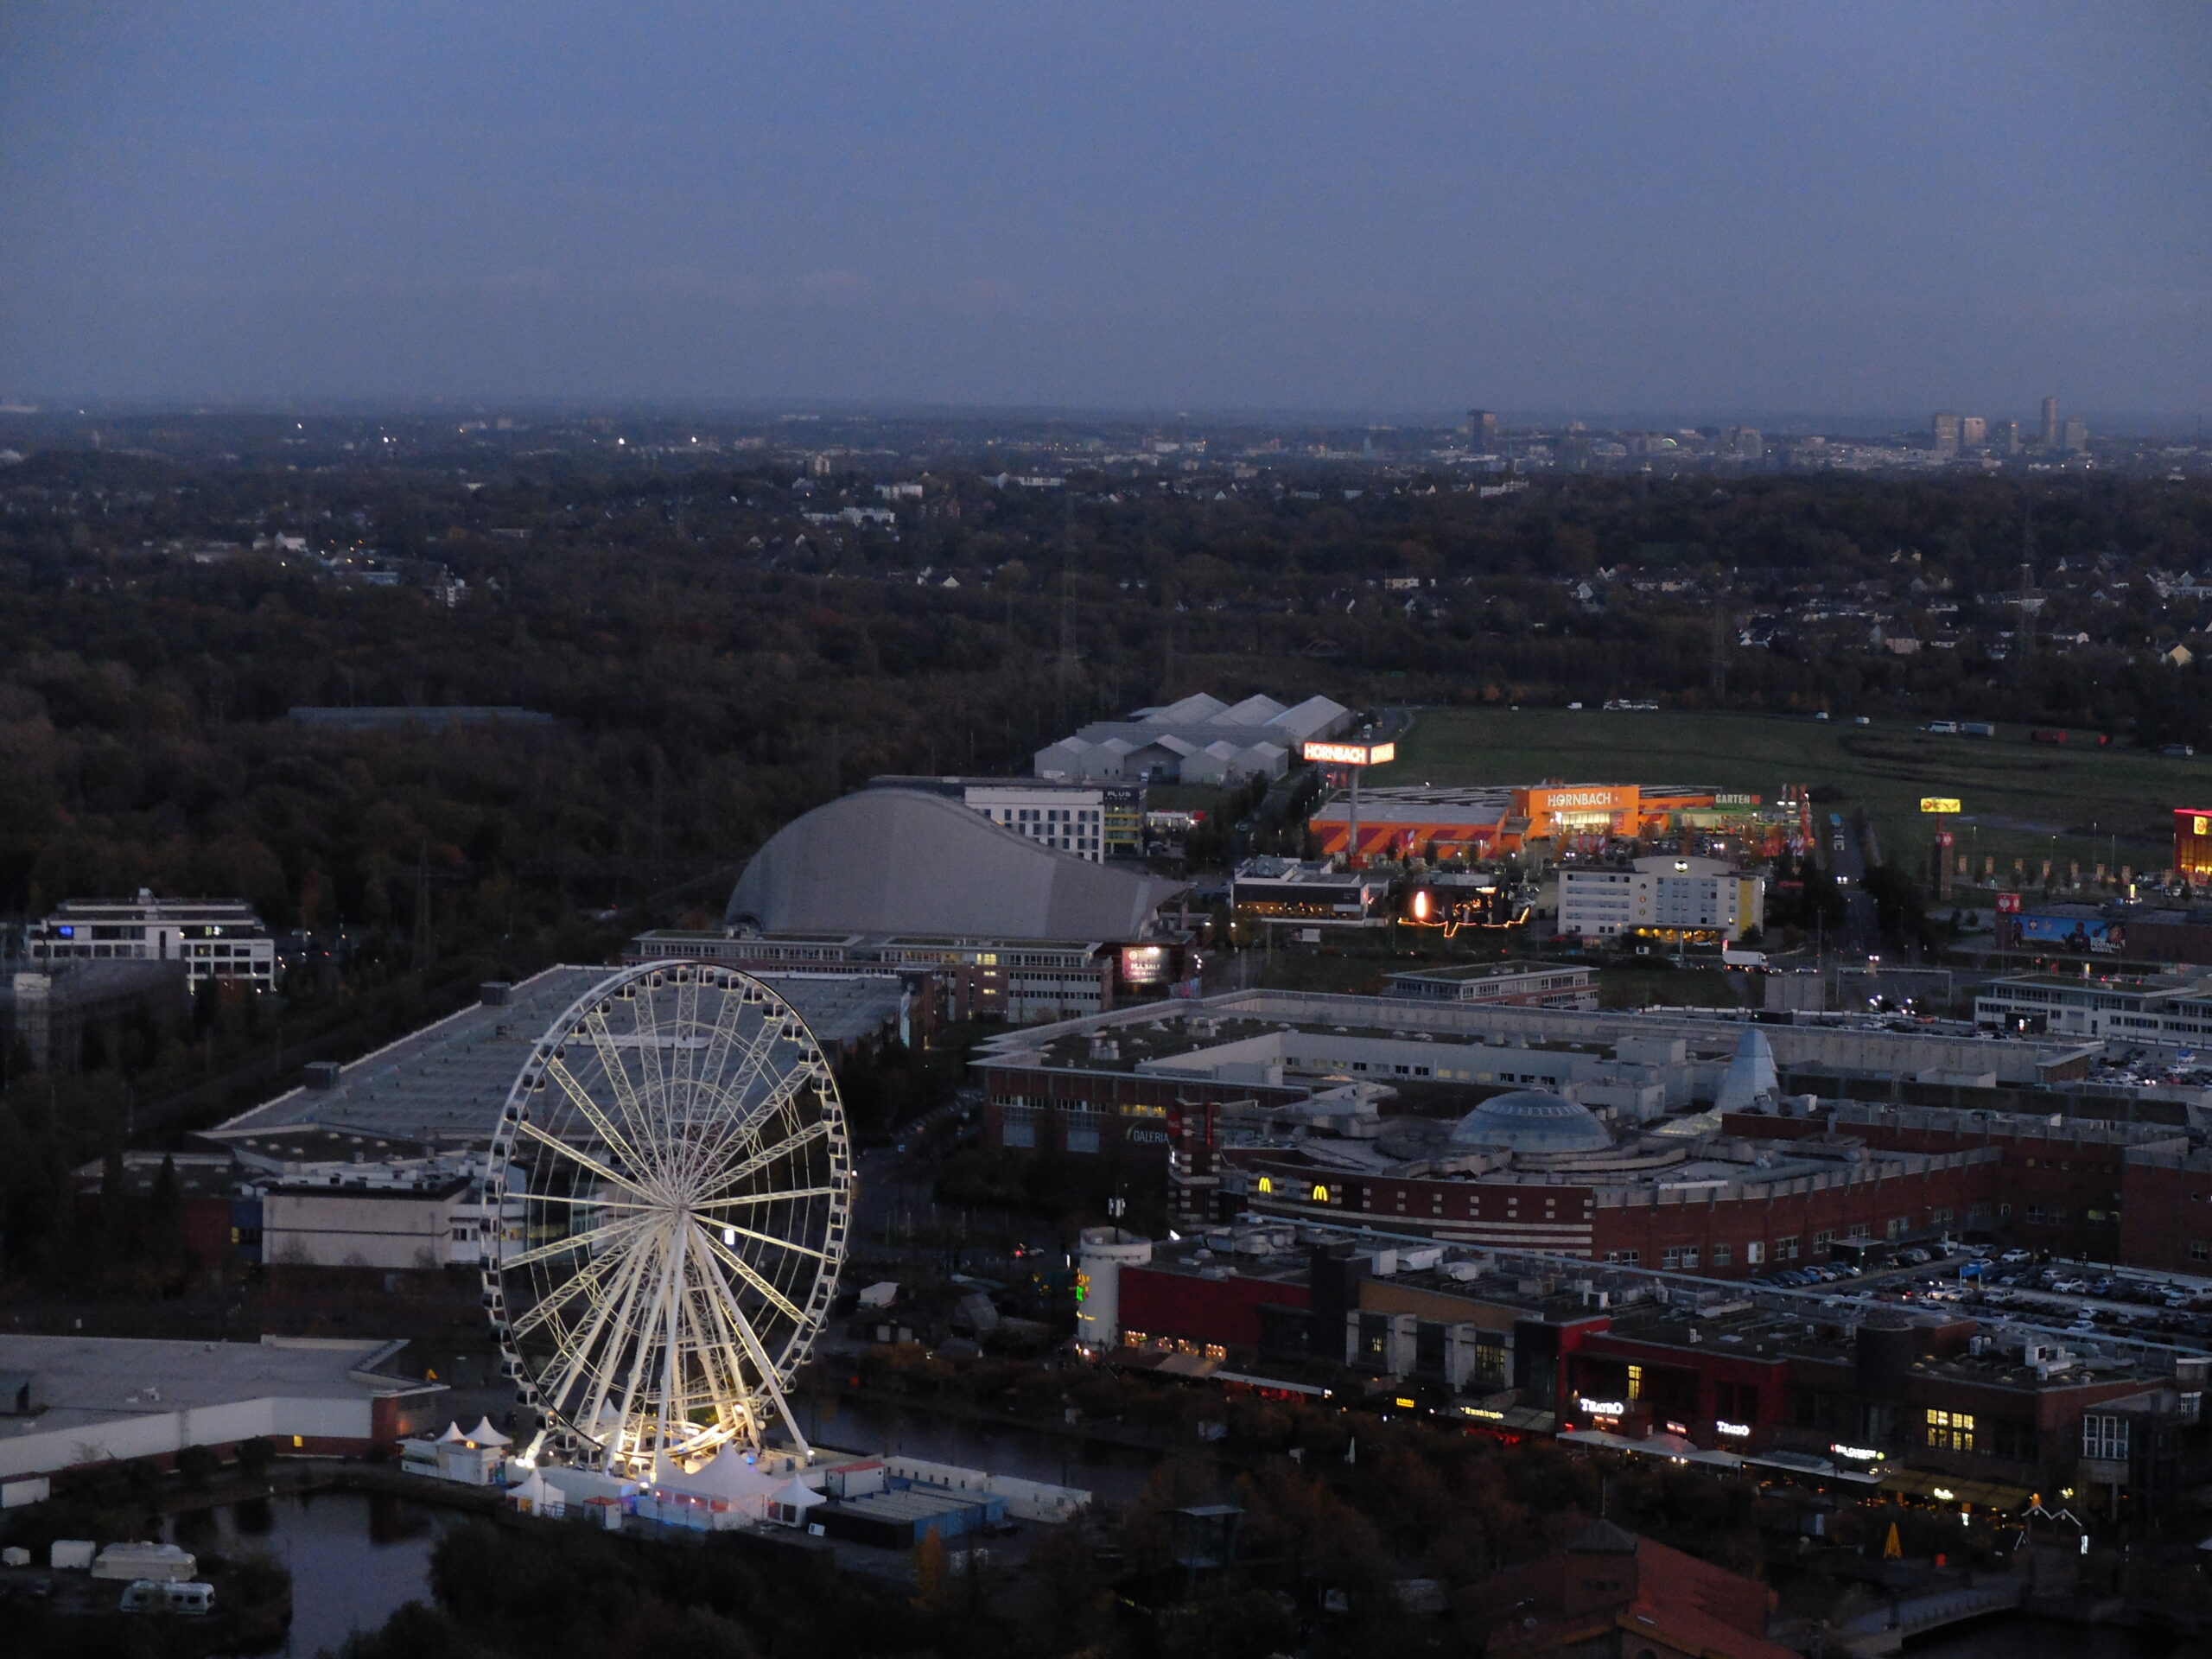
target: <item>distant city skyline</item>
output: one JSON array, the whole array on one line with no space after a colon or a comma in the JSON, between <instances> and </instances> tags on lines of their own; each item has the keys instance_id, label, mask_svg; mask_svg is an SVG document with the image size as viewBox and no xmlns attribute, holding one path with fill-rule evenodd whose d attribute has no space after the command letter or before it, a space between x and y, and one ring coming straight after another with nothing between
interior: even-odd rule
<instances>
[{"instance_id":1,"label":"distant city skyline","mask_svg":"<svg viewBox=\"0 0 2212 1659\"><path fill-rule=\"evenodd\" d=\"M2087 10L2051 2L1779 9L1730 0L1532 11L1500 6L1077 8L660 5L620 14L566 0L507 12L399 0L369 9L145 3L120 11L33 5L0 13L0 398L648 400L1352 413L1493 408L1510 423L1560 417L1825 426L1969 410L2036 432L2049 391L2093 427L2191 421L2212 402L2212 8L2176 0Z\"/></svg>"}]
</instances>

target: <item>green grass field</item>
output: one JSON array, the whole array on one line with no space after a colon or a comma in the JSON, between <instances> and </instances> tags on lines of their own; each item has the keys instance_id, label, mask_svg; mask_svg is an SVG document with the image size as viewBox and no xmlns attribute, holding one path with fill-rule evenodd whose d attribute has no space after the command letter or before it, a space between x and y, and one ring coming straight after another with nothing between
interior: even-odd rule
<instances>
[{"instance_id":1,"label":"green grass field","mask_svg":"<svg viewBox=\"0 0 2212 1659\"><path fill-rule=\"evenodd\" d=\"M1730 714L1423 709L1398 742L1399 761L1369 774L1370 784L1528 784L1554 777L1569 782L1701 785L1774 798L1786 783L1834 786L1848 799L1816 809L1844 811L1860 802L1876 824L1888 862L1922 868L1931 826L1916 810L1923 796L1958 797L1965 815L1951 823L1961 853L1997 856L2004 871L2018 855L2037 872L2044 858L2081 861L2085 880L2097 862L2164 869L2171 860L2171 809L2212 804L2212 758L2171 759L2134 751L2031 744L2026 728L2000 727L1997 740L1924 734L1897 721L1863 727L1794 716Z\"/></svg>"}]
</instances>

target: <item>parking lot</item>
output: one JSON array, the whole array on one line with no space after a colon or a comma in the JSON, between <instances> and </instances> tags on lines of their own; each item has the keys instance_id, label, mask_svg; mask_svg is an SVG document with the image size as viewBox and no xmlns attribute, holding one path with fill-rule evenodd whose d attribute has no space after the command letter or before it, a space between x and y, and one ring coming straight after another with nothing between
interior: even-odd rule
<instances>
[{"instance_id":1,"label":"parking lot","mask_svg":"<svg viewBox=\"0 0 2212 1659\"><path fill-rule=\"evenodd\" d=\"M2202 1281L2094 1264L2041 1260L2031 1251L1975 1246L1943 1251L1923 1245L1898 1251L1883 1264L1858 1270L1840 1262L1768 1273L1754 1281L1763 1287L1821 1292L1861 1302L1948 1310L1986 1319L2008 1318L2063 1329L2083 1338L2131 1338L2188 1348L2212 1348L2212 1286Z\"/></svg>"}]
</instances>

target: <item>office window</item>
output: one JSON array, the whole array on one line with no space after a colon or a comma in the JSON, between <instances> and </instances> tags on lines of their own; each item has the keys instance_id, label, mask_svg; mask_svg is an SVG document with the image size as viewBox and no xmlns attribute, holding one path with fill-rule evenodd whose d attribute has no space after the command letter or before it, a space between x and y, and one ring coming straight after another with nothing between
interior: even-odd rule
<instances>
[{"instance_id":1,"label":"office window","mask_svg":"<svg viewBox=\"0 0 2212 1659\"><path fill-rule=\"evenodd\" d=\"M2124 1460L2128 1458L2130 1448L2130 1422L2126 1417L2107 1414L2086 1414L2082 1420L2082 1457L2091 1459Z\"/></svg>"},{"instance_id":2,"label":"office window","mask_svg":"<svg viewBox=\"0 0 2212 1659\"><path fill-rule=\"evenodd\" d=\"M1627 1368L1627 1398L1632 1402L1640 1400L1643 1393L1643 1369L1640 1364L1630 1363Z\"/></svg>"},{"instance_id":3,"label":"office window","mask_svg":"<svg viewBox=\"0 0 2212 1659\"><path fill-rule=\"evenodd\" d=\"M1681 1250L1677 1247L1667 1247L1662 1251L1662 1265L1663 1269L1678 1269L1681 1266Z\"/></svg>"},{"instance_id":4,"label":"office window","mask_svg":"<svg viewBox=\"0 0 2212 1659\"><path fill-rule=\"evenodd\" d=\"M1926 1444L1932 1448L1970 1452L1974 1450L1974 1417L1971 1414L1929 1408L1925 1411Z\"/></svg>"},{"instance_id":5,"label":"office window","mask_svg":"<svg viewBox=\"0 0 2212 1659\"><path fill-rule=\"evenodd\" d=\"M2191 1262L2202 1262L2212 1260L2212 1244L2203 1241L2194 1241L2189 1246L2189 1258Z\"/></svg>"},{"instance_id":6,"label":"office window","mask_svg":"<svg viewBox=\"0 0 2212 1659\"><path fill-rule=\"evenodd\" d=\"M1686 1247L1681 1252L1681 1265L1684 1270L1697 1270L1700 1264L1700 1249L1694 1247Z\"/></svg>"},{"instance_id":7,"label":"office window","mask_svg":"<svg viewBox=\"0 0 2212 1659\"><path fill-rule=\"evenodd\" d=\"M1717 1268L1732 1265L1732 1247L1726 1243L1714 1246L1713 1253L1713 1265Z\"/></svg>"},{"instance_id":8,"label":"office window","mask_svg":"<svg viewBox=\"0 0 2212 1659\"><path fill-rule=\"evenodd\" d=\"M1746 1249L1746 1264L1755 1266L1759 1265L1765 1261L1765 1246L1764 1241L1753 1241L1747 1243Z\"/></svg>"}]
</instances>

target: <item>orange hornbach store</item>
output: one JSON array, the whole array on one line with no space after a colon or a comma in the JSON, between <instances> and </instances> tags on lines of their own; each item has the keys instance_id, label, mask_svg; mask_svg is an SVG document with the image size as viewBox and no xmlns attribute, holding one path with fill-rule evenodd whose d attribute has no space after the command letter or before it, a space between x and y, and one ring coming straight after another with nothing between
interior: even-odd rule
<instances>
[{"instance_id":1,"label":"orange hornbach store","mask_svg":"<svg viewBox=\"0 0 2212 1659\"><path fill-rule=\"evenodd\" d=\"M1516 853L1539 841L1557 848L1579 842L1638 838L1664 833L1676 813L1713 810L1725 798L1711 788L1552 783L1510 787L1386 786L1367 790L1359 806L1358 849L1350 849L1351 816L1346 802L1332 802L1308 821L1325 856L1355 851L1360 857L1402 857L1418 855L1450 858L1485 858ZM1726 798L1756 807L1757 797Z\"/></svg>"}]
</instances>

